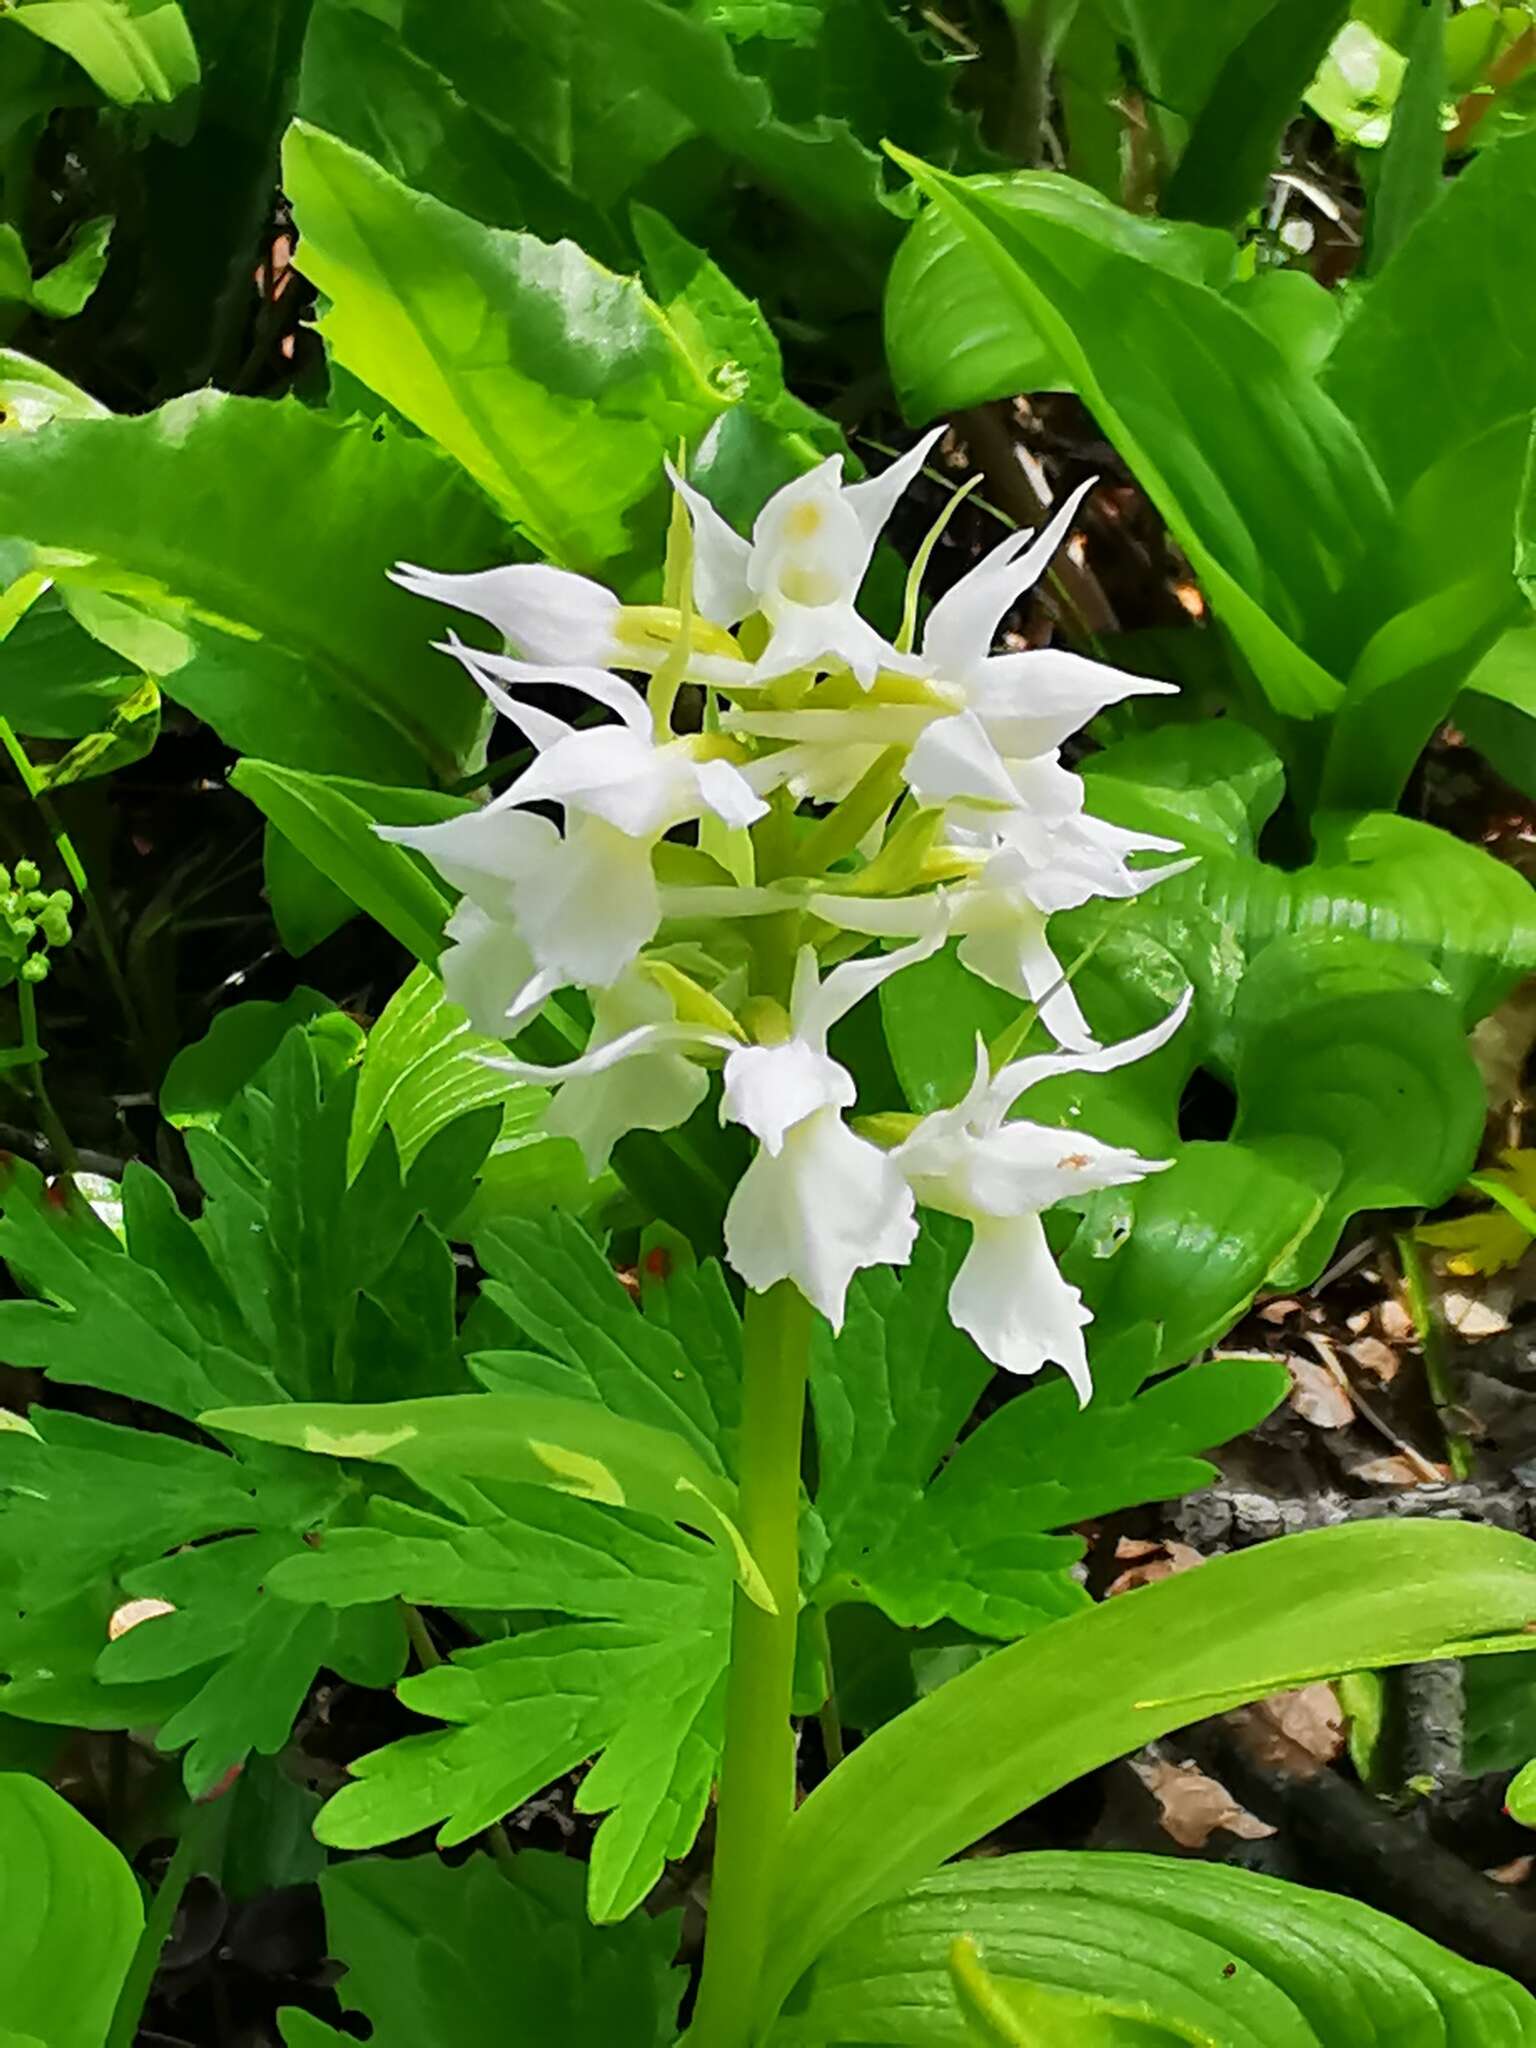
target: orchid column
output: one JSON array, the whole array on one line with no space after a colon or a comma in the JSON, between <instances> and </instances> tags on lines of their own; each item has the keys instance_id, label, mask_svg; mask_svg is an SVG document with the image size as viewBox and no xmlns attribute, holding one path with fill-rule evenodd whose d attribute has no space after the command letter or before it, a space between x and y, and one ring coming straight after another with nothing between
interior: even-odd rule
<instances>
[{"instance_id":1,"label":"orchid column","mask_svg":"<svg viewBox=\"0 0 1536 2048\"><path fill-rule=\"evenodd\" d=\"M386 835L420 850L463 895L449 924L444 983L480 1031L510 1040L561 989L586 990L595 1020L585 1051L556 1069L509 1057L493 1063L553 1090L548 1125L577 1139L594 1174L625 1132L679 1125L710 1097L757 1145L725 1213L725 1255L748 1291L737 1525L759 1573L736 1597L708 1941L692 2039L699 2048L749 2048L766 1909L796 1788L790 1705L799 1597L800 1464L809 1340L817 1314L838 1329L855 1272L910 1258L920 1204L968 1219L974 1240L949 1297L952 1319L997 1366L1023 1374L1056 1364L1090 1398L1083 1301L1056 1269L1039 1218L1059 1199L1136 1180L1159 1163L1012 1115L1021 1096L1050 1074L1106 1069L1154 1050L1179 1026L1185 1005L1122 1046L1099 1047L1048 940L1049 915L1099 896L1130 897L1173 870L1130 863L1178 848L1094 820L1059 748L1088 717L1127 694L1166 688L1057 650L991 655L996 627L1067 535L1081 491L1039 537L1011 535L933 607L914 652L915 576L901 633L889 643L859 614L856 601L883 524L938 432L871 481L846 485L836 457L776 493L746 539L680 477L665 607L628 607L591 580L527 564L462 578L402 567L406 586L487 620L505 651L445 645L534 745L533 765L479 812ZM978 1043L974 1084L950 1110L849 1121L857 1085L828 1047L837 1022L890 979L953 941L965 968L1032 1005L1061 1050L1006 1061ZM551 714L541 693L552 682L583 695L613 720L577 729ZM685 689L696 730L679 732L675 715Z\"/></svg>"}]
</instances>

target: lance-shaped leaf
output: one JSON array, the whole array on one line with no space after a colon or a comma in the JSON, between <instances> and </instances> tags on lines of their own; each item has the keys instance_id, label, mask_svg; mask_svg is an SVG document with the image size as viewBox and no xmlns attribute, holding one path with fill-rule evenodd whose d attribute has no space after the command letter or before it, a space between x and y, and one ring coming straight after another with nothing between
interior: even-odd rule
<instances>
[{"instance_id":1,"label":"lance-shaped leaf","mask_svg":"<svg viewBox=\"0 0 1536 2048\"><path fill-rule=\"evenodd\" d=\"M197 52L181 7L172 0L27 0L0 17L72 58L108 98L124 106L169 102L198 82L200 71Z\"/></svg>"},{"instance_id":2,"label":"lance-shaped leaf","mask_svg":"<svg viewBox=\"0 0 1536 2048\"><path fill-rule=\"evenodd\" d=\"M1526 1650L1536 1605L1536 1544L1492 1529L1452 1523L1362 1523L1298 1536L1222 1558L1059 1622L973 1666L871 1736L809 1796L790 1823L766 1945L769 1963L759 2020L765 2026L809 1965L858 1915L899 1893L1004 1820L1075 1778L1197 1717L1343 1670L1372 1668L1474 1650Z\"/></svg>"}]
</instances>

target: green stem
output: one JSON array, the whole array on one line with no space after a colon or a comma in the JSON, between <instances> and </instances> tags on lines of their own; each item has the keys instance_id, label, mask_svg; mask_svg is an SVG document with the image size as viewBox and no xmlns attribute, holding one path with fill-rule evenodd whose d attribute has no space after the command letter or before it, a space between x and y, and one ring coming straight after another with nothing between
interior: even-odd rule
<instances>
[{"instance_id":1,"label":"green stem","mask_svg":"<svg viewBox=\"0 0 1536 2048\"><path fill-rule=\"evenodd\" d=\"M902 775L907 749L894 747L883 750L843 800L811 829L800 844L796 858L797 871L812 876L823 874L834 862L854 850L877 824L887 816L903 790Z\"/></svg>"},{"instance_id":2,"label":"green stem","mask_svg":"<svg viewBox=\"0 0 1536 2048\"><path fill-rule=\"evenodd\" d=\"M844 1761L843 1730L838 1705L829 1630L825 1607L817 1606L808 1616L812 1636L825 1673L827 1691L817 1716L828 1769L834 1768Z\"/></svg>"},{"instance_id":3,"label":"green stem","mask_svg":"<svg viewBox=\"0 0 1536 2048\"><path fill-rule=\"evenodd\" d=\"M40 1049L38 1057L25 1068L44 1131L64 1172L74 1175L79 1165L78 1154L52 1101L43 1077L34 984L20 977L16 982L23 1047Z\"/></svg>"},{"instance_id":4,"label":"green stem","mask_svg":"<svg viewBox=\"0 0 1536 2048\"><path fill-rule=\"evenodd\" d=\"M1435 1305L1419 1249L1409 1233L1397 1233L1395 1240L1410 1310L1419 1337L1427 1387L1445 1438L1447 1461L1456 1480L1469 1478L1473 1461L1472 1441L1454 1426L1450 1418L1456 1398L1445 1347L1443 1326Z\"/></svg>"},{"instance_id":5,"label":"green stem","mask_svg":"<svg viewBox=\"0 0 1536 2048\"><path fill-rule=\"evenodd\" d=\"M746 1312L739 1515L742 1535L764 1574L778 1611L770 1615L736 1590L715 1854L703 1971L689 2048L747 2048L752 2041L767 1919L795 1794L794 1747L790 1714L799 1599L798 1535L801 1443L812 1310L793 1285L783 1281L763 1296L749 1296Z\"/></svg>"},{"instance_id":6,"label":"green stem","mask_svg":"<svg viewBox=\"0 0 1536 2048\"><path fill-rule=\"evenodd\" d=\"M132 2048L178 1908L189 1881L201 1869L218 1861L218 1851L228 1816L230 1798L227 1794L190 1807L180 1840L162 1882L152 1902L120 1992L103 2048Z\"/></svg>"}]
</instances>

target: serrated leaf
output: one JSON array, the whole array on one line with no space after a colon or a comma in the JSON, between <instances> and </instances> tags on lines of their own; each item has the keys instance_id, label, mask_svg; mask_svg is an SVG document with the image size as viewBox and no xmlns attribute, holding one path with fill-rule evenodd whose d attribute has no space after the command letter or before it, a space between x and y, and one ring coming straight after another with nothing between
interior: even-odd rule
<instances>
[{"instance_id":1,"label":"serrated leaf","mask_svg":"<svg viewBox=\"0 0 1536 2048\"><path fill-rule=\"evenodd\" d=\"M584 1617L463 1652L400 1688L406 1702L453 1725L442 1732L408 1738L359 1760L356 1783L330 1801L319 1822L320 1837L336 1846L371 1847L438 1822L443 1845L463 1841L601 1749L604 1758L582 1782L581 1809L603 1814L588 1875L593 1918L619 1919L645 1896L666 1858L685 1854L703 1817L720 1737L721 1691L729 1641L731 1566L719 1549L652 1521L536 1489L499 1487L476 1527L378 1503L372 1528L338 1530L273 1573L273 1590L286 1597L347 1604L399 1595L420 1604L544 1611Z\"/></svg>"},{"instance_id":2,"label":"serrated leaf","mask_svg":"<svg viewBox=\"0 0 1536 2048\"><path fill-rule=\"evenodd\" d=\"M367 2017L376 2048L542 2048L546 2040L603 2043L605 2048L670 2048L684 1978L669 1966L677 1941L676 1916L635 1916L622 1927L594 1928L584 1915L579 1864L561 1855L523 1849L504 1870L477 1856L453 1870L433 1857L358 1860L332 1867L321 1880L330 1952L346 1966L338 1990L344 2009ZM290 2047L306 2038L282 2015ZM322 2039L349 2039L322 2029Z\"/></svg>"},{"instance_id":3,"label":"serrated leaf","mask_svg":"<svg viewBox=\"0 0 1536 2048\"><path fill-rule=\"evenodd\" d=\"M135 1876L119 1851L46 1784L25 1775L0 1774L0 1831L7 1847L0 1865L0 1982L4 1988L5 2025L19 2036L34 2034L50 2048L100 2048L145 1917Z\"/></svg>"},{"instance_id":4,"label":"serrated leaf","mask_svg":"<svg viewBox=\"0 0 1536 2048\"><path fill-rule=\"evenodd\" d=\"M1252 1428L1282 1399L1288 1385L1283 1370L1262 1360L1234 1360L1185 1372L1139 1391L1158 1366L1158 1333L1150 1324L1094 1349L1095 1393L1086 1409L1058 1376L1002 1402L952 1448L993 1370L948 1318L947 1294L963 1248L963 1233L928 1225L906 1272L858 1275L842 1333L817 1332L812 1369L820 1474L815 1503L828 1541L812 1598L828 1606L847 1599L869 1599L903 1627L926 1627L946 1617L983 1636L1017 1637L1088 1604L1072 1570L1083 1551L1072 1525L1147 1499L1174 1497L1209 1483L1213 1468L1194 1453Z\"/></svg>"},{"instance_id":5,"label":"serrated leaf","mask_svg":"<svg viewBox=\"0 0 1536 2048\"><path fill-rule=\"evenodd\" d=\"M835 1942L811 1974L806 2011L773 2033L774 2048L817 2048L859 2029L875 2038L898 2026L910 2048L950 2048L957 2040L952 1954L958 1938L975 1942L996 1999L989 2016L1006 2030L989 2037L1043 2048L1096 2042L1145 2048L1177 2041L1213 2048L1381 2048L1411 2039L1439 2048L1521 2048L1536 2037L1536 2002L1508 1977L1465 1961L1406 1925L1334 1892L1319 1892L1233 1867L1126 1853L1044 1852L956 1865L858 1920ZM973 1979L968 2016L986 2011L985 1990Z\"/></svg>"}]
</instances>

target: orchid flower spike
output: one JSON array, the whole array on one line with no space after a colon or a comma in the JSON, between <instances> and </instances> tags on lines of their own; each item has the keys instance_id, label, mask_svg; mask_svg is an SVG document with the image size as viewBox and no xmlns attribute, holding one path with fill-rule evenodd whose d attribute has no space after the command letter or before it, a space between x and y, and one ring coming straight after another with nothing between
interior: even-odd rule
<instances>
[{"instance_id":1,"label":"orchid flower spike","mask_svg":"<svg viewBox=\"0 0 1536 2048\"><path fill-rule=\"evenodd\" d=\"M717 625L730 626L760 612L769 624L768 643L746 679L762 683L802 668L845 664L866 689L882 667L914 673L921 664L899 653L857 614L856 599L882 528L943 430L937 427L875 478L852 484L842 482L842 456L833 456L773 494L757 517L750 542L735 532L705 496L669 466L669 476L690 513L694 540L694 595L699 614Z\"/></svg>"},{"instance_id":2,"label":"orchid flower spike","mask_svg":"<svg viewBox=\"0 0 1536 2048\"><path fill-rule=\"evenodd\" d=\"M1050 1362L1063 1367L1084 1406L1093 1391L1083 1332L1092 1315L1055 1265L1040 1217L1062 1199L1135 1181L1172 1163L1151 1161L1078 1132L1007 1118L1011 1105L1028 1089L1057 1074L1105 1072L1147 1056L1169 1041L1189 1011L1189 991L1155 1027L1116 1045L1085 1053L1029 1055L991 1075L984 1045L978 1042L975 1080L958 1106L923 1117L906 1140L889 1155L922 1205L962 1218L972 1225L972 1243L950 1289L949 1316L995 1364L1013 1373L1033 1374Z\"/></svg>"},{"instance_id":3,"label":"orchid flower spike","mask_svg":"<svg viewBox=\"0 0 1536 2048\"><path fill-rule=\"evenodd\" d=\"M942 906L935 904L929 931L914 944L892 953L843 964L821 981L813 949L805 947L798 956L790 1008L790 1036L782 1042L735 1048L726 1059L721 1117L748 1128L760 1146L732 1196L724 1221L727 1258L749 1287L759 1293L788 1278L837 1330L842 1325L847 1289L855 1272L870 1265L906 1263L917 1234L912 1193L893 1157L849 1129L841 1114L856 1100L853 1076L826 1051L830 1028L885 980L936 951L946 935Z\"/></svg>"},{"instance_id":4,"label":"orchid flower spike","mask_svg":"<svg viewBox=\"0 0 1536 2048\"><path fill-rule=\"evenodd\" d=\"M657 740L645 702L630 685L604 671L580 667L557 672L450 643L445 650L456 655L499 708L522 725L539 752L530 767L491 804L476 812L423 827L378 827L380 836L421 852L489 918L513 926L534 975L518 1015L566 983L601 989L613 984L658 930L663 906L650 855L673 827L710 813L730 826L746 826L767 809L736 768L725 760L696 758L689 739ZM618 723L583 730L504 693L500 679L526 685L556 680L617 712ZM453 937L476 948L474 963L445 964L445 972L488 990L488 970L478 963L491 946L482 923L469 918ZM545 799L564 807L565 832L521 807ZM483 1009L466 1003L479 1028L487 1028Z\"/></svg>"},{"instance_id":5,"label":"orchid flower spike","mask_svg":"<svg viewBox=\"0 0 1536 2048\"><path fill-rule=\"evenodd\" d=\"M510 650L528 662L546 667L583 666L602 668L639 665L634 646L626 647L620 631L624 607L613 593L592 579L551 565L517 563L469 574L441 573L401 562L390 573L392 580L411 593L482 618L499 631Z\"/></svg>"}]
</instances>

